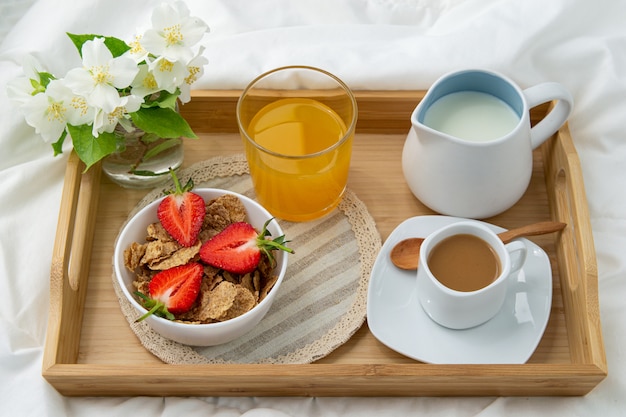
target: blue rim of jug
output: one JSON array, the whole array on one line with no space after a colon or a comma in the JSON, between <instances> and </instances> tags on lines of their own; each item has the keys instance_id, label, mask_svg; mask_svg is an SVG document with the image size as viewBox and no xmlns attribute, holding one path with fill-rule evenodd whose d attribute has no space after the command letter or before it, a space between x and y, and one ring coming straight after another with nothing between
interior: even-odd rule
<instances>
[{"instance_id":1,"label":"blue rim of jug","mask_svg":"<svg viewBox=\"0 0 626 417\"><path fill-rule=\"evenodd\" d=\"M474 91L486 93L494 96L506 102L516 113L520 119L520 124L524 117L525 100L522 92L513 82L503 75L492 71L477 69L470 69L450 73L444 76L433 85L413 114L412 119L423 125L426 112L435 101L449 94L462 91Z\"/></svg>"}]
</instances>

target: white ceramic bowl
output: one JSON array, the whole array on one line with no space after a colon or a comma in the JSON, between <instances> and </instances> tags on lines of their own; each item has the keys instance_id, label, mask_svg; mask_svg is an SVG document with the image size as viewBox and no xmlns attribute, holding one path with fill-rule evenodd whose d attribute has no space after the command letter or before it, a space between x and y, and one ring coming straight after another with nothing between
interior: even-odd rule
<instances>
[{"instance_id":1,"label":"white ceramic bowl","mask_svg":"<svg viewBox=\"0 0 626 417\"><path fill-rule=\"evenodd\" d=\"M189 324L172 321L153 315L144 320L152 329L164 337L183 344L199 346L210 346L226 343L240 337L254 328L261 320L270 308L282 283L287 267L287 253L280 251L275 251L276 265L275 272L278 276L278 280L265 298L256 306L242 315L220 323L202 324ZM124 251L133 242L143 243L147 234L146 229L148 225L158 221L157 214L157 208L162 198L151 203L142 209L128 221L122 230L115 245L114 260L114 269L117 280L125 296L136 309L139 317L146 312L145 308L139 303L133 294L135 290L132 283L135 278L135 274L124 266ZM248 217L247 221L251 224L260 232L265 222L273 216L255 201L243 195L225 190L208 188L192 190L207 201L228 194L235 195L241 200L247 211ZM278 222L274 220L268 225L268 229L271 233L271 237L275 238L284 234Z\"/></svg>"}]
</instances>

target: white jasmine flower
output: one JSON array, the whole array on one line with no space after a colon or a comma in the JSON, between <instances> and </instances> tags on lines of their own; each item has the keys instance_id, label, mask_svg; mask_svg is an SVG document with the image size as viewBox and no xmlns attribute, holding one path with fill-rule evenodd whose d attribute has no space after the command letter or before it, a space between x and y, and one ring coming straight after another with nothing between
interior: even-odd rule
<instances>
[{"instance_id":1,"label":"white jasmine flower","mask_svg":"<svg viewBox=\"0 0 626 417\"><path fill-rule=\"evenodd\" d=\"M37 59L28 53L22 60L23 69L25 76L14 79L7 82L7 95L11 100L20 106L30 101L35 94L45 91L45 87L41 83L41 77L40 73L47 73L46 71Z\"/></svg>"},{"instance_id":2,"label":"white jasmine flower","mask_svg":"<svg viewBox=\"0 0 626 417\"><path fill-rule=\"evenodd\" d=\"M26 103L32 100L35 90L32 83L30 78L25 77L21 77L13 79L7 82L7 95L13 102L17 104L21 107Z\"/></svg>"},{"instance_id":3,"label":"white jasmine flower","mask_svg":"<svg viewBox=\"0 0 626 417\"><path fill-rule=\"evenodd\" d=\"M162 89L159 85L153 73L149 69L148 64L140 64L139 67L139 71L135 79L131 84L132 88L131 90L131 94L141 97L145 97L154 93L158 92Z\"/></svg>"},{"instance_id":4,"label":"white jasmine flower","mask_svg":"<svg viewBox=\"0 0 626 417\"><path fill-rule=\"evenodd\" d=\"M39 73L46 72L48 71L45 68L36 57L31 54L25 54L22 59L22 64L24 71L26 77L32 79L39 79Z\"/></svg>"},{"instance_id":5,"label":"white jasmine flower","mask_svg":"<svg viewBox=\"0 0 626 417\"><path fill-rule=\"evenodd\" d=\"M99 109L93 120L93 124L92 135L97 138L101 132L113 132L117 123L124 123L126 115L138 111L143 102L143 98L132 95L121 97L120 105L111 111L108 112L103 109Z\"/></svg>"},{"instance_id":6,"label":"white jasmine flower","mask_svg":"<svg viewBox=\"0 0 626 417\"><path fill-rule=\"evenodd\" d=\"M208 60L202 54L205 48L201 47L197 55L191 60L187 66L187 75L184 79L184 82L180 86L180 93L179 98L183 104L189 102L191 98L191 85L196 81L203 75L204 71L204 65L208 64Z\"/></svg>"},{"instance_id":7,"label":"white jasmine flower","mask_svg":"<svg viewBox=\"0 0 626 417\"><path fill-rule=\"evenodd\" d=\"M65 83L77 94L86 97L88 103L95 107L101 108L108 114L121 106L121 98L117 90L128 87L135 77L138 71L135 61L126 55L114 58L104 43L104 38L95 38L94 40L85 42L82 48L83 67L70 70L66 76Z\"/></svg>"},{"instance_id":8,"label":"white jasmine flower","mask_svg":"<svg viewBox=\"0 0 626 417\"><path fill-rule=\"evenodd\" d=\"M140 63L146 60L148 56L148 52L143 46L141 42L143 35L136 35L134 40L128 44L131 48L126 54L133 59L136 63Z\"/></svg>"},{"instance_id":9,"label":"white jasmine flower","mask_svg":"<svg viewBox=\"0 0 626 417\"><path fill-rule=\"evenodd\" d=\"M149 67L160 89L165 90L170 93L175 93L177 88L184 83L184 80L188 73L186 65L179 61L170 61L163 57L160 57L150 63Z\"/></svg>"},{"instance_id":10,"label":"white jasmine flower","mask_svg":"<svg viewBox=\"0 0 626 417\"><path fill-rule=\"evenodd\" d=\"M150 53L157 56L161 56L171 62L183 61L185 63L189 62L193 57L193 52L190 48L198 43L208 30L208 26L200 19L195 17L190 17L189 8L182 2L179 1L172 4L163 3L154 10L152 17L152 24L153 28L146 31L142 39L142 43L145 49Z\"/></svg>"},{"instance_id":11,"label":"white jasmine flower","mask_svg":"<svg viewBox=\"0 0 626 417\"><path fill-rule=\"evenodd\" d=\"M31 100L25 103L22 108L24 112L27 123L35 128L36 132L41 135L45 142L53 142L57 140L65 129L67 124L78 125L90 122L94 114L94 110L88 106L84 98L75 96L70 89L63 85L62 81L58 80L51 80L45 92L34 95Z\"/></svg>"}]
</instances>

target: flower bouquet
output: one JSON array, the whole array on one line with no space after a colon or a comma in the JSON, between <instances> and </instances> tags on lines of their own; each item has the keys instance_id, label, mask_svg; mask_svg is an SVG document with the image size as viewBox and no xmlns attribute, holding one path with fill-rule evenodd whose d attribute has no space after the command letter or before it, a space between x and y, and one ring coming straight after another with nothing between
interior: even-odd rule
<instances>
[{"instance_id":1,"label":"flower bouquet","mask_svg":"<svg viewBox=\"0 0 626 417\"><path fill-rule=\"evenodd\" d=\"M58 78L48 72L31 56L31 62L25 65L25 76L8 83L7 90L9 95L19 106L27 121L46 142L51 143L55 155L62 153L63 144L69 133L74 150L86 166L86 170L106 156L124 150L126 134L139 130L145 150L130 168L133 174L150 175L155 173L140 170L140 163L181 143L181 137L196 138L195 134L177 110L178 101L184 104L190 100L190 85L203 74L203 67L208 61L202 56L203 48L196 46L208 30L208 26L199 18L191 16L186 5L180 1L170 4L163 3L152 12L152 26L129 43L117 38L91 34L79 35L67 33L82 57L82 66L68 71L64 78ZM152 146L159 139L158 146Z\"/></svg>"}]
</instances>

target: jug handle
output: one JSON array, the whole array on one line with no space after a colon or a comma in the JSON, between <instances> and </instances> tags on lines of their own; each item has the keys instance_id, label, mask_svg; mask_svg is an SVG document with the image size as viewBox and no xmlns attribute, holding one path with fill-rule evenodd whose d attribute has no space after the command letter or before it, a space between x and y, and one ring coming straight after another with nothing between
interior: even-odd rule
<instances>
[{"instance_id":1,"label":"jug handle","mask_svg":"<svg viewBox=\"0 0 626 417\"><path fill-rule=\"evenodd\" d=\"M565 123L571 112L573 107L573 99L571 95L561 84L554 82L546 82L528 88L523 91L528 105L528 109L553 100L557 100L556 104L546 116L537 124L531 130L531 143L532 149L535 149L551 136Z\"/></svg>"}]
</instances>

